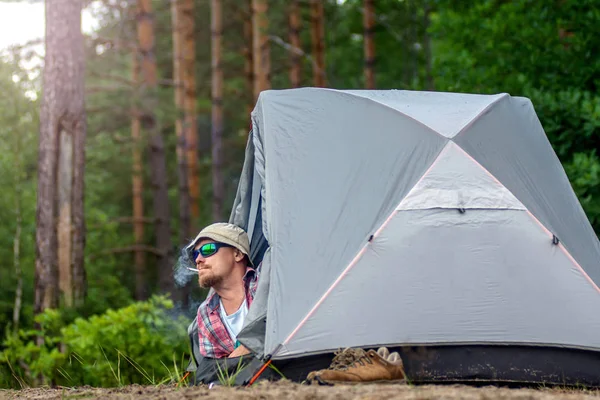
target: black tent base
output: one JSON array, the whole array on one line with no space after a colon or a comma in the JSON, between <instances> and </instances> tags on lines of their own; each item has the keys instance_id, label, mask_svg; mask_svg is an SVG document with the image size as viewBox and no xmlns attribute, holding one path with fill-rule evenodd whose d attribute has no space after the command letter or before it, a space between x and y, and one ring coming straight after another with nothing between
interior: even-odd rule
<instances>
[{"instance_id":1,"label":"black tent base","mask_svg":"<svg viewBox=\"0 0 600 400\"><path fill-rule=\"evenodd\" d=\"M515 345L444 345L442 346L417 346L389 347L390 351L398 351L403 359L408 380L411 384L424 384L433 383L485 385L491 384L515 386L552 386L589 388L600 388L600 352L567 348ZM304 381L309 372L328 367L334 355L329 353L282 360L273 360L273 364L287 379L297 382ZM277 379L281 376L269 367L262 375L260 379Z\"/></svg>"}]
</instances>

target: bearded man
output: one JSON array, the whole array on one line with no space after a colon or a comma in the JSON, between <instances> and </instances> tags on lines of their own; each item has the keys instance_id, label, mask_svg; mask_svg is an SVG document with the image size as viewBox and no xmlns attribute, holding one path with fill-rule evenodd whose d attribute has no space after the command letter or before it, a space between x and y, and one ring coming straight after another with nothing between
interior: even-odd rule
<instances>
[{"instance_id":1,"label":"bearded man","mask_svg":"<svg viewBox=\"0 0 600 400\"><path fill-rule=\"evenodd\" d=\"M256 292L260 268L254 268L249 257L249 239L245 231L239 227L228 223L215 223L203 229L188 247L196 266L200 287L212 289L205 301L198 308L197 317L199 341L199 350L203 357L212 358L238 357L251 353L237 341L237 337L243 326L246 315Z\"/></svg>"}]
</instances>

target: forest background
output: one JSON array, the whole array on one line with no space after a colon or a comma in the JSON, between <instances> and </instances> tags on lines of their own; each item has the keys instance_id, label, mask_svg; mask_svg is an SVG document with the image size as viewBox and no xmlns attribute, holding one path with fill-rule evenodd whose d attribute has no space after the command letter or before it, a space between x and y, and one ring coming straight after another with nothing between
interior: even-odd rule
<instances>
[{"instance_id":1,"label":"forest background","mask_svg":"<svg viewBox=\"0 0 600 400\"><path fill-rule=\"evenodd\" d=\"M46 0L47 35L44 55L35 51L42 40L1 50L0 66L0 283L0 387L19 387L42 384L111 386L132 383L159 383L179 380L190 350L185 330L205 292L197 288L193 275L172 279L179 250L201 227L215 220L227 220L236 191L249 129L249 115L261 90L312 86L348 89L363 88L425 90L488 94L504 92L531 99L548 136L594 228L600 233L600 60L600 11L595 0L473 0L177 0ZM91 33L81 34L81 6L94 18L96 27ZM65 58L70 77L54 61Z\"/></svg>"}]
</instances>

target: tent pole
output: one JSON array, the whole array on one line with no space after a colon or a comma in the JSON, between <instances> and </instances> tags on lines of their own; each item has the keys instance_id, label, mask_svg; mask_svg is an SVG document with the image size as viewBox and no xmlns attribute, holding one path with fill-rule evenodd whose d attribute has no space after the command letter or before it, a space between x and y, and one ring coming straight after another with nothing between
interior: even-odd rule
<instances>
[{"instance_id":1,"label":"tent pole","mask_svg":"<svg viewBox=\"0 0 600 400\"><path fill-rule=\"evenodd\" d=\"M251 386L262 374L267 367L271 364L272 360L270 358L268 361L263 364L263 365L257 372L250 380L247 385L247 386Z\"/></svg>"}]
</instances>

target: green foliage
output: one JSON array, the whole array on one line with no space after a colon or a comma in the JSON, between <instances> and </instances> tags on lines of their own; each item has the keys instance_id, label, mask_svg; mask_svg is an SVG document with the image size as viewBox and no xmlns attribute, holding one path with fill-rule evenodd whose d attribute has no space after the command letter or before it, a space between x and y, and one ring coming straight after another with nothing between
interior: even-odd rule
<instances>
[{"instance_id":1,"label":"green foliage","mask_svg":"<svg viewBox=\"0 0 600 400\"><path fill-rule=\"evenodd\" d=\"M545 131L551 141L556 152L563 162L571 161L572 156L580 152L584 152L594 149L599 144L600 130L600 96L590 92L574 88L568 88L564 90L554 91L526 90L525 91L535 104L537 114L543 123Z\"/></svg>"},{"instance_id":2,"label":"green foliage","mask_svg":"<svg viewBox=\"0 0 600 400\"><path fill-rule=\"evenodd\" d=\"M47 310L35 318L40 329L21 330L16 334L8 333L3 344L5 348L0 357L0 370L6 378L0 381L0 386L18 386L19 382L29 385L39 383L69 386L84 385L107 387L135 383L146 384L175 383L183 367L182 363L187 360L188 349L186 331L187 319L178 317L170 312L173 308L172 302L162 297L153 297L149 301L136 303L118 310L109 310L102 314L85 319L79 318L67 325L64 316L58 310ZM42 340L39 346L35 342L39 336Z\"/></svg>"},{"instance_id":3,"label":"green foliage","mask_svg":"<svg viewBox=\"0 0 600 400\"><path fill-rule=\"evenodd\" d=\"M181 357L188 345L183 327L190 321L169 320L167 303L157 298L145 303L133 303L134 278L132 253L113 251L133 244L132 225L118 220L132 215L131 188L132 150L130 108L139 102L131 80L132 53L128 45L136 41L135 22L127 9L96 2L89 9L98 22L96 36L116 40L124 46L101 44L86 39L87 124L85 188L87 300L84 308L73 310L48 311L36 318L40 326L34 327L33 302L35 251L35 224L39 104L41 80L38 71L25 70L18 53L4 53L0 65L0 187L0 261L0 327L6 327L6 336L0 348L0 386L38 385L42 383L72 385L117 385L131 382L156 383L179 376ZM600 9L594 0L530 1L479 0L471 2L452 0L376 0L374 37L376 57L375 72L377 89L429 89L432 82L435 90L475 93L507 93L531 98L542 124L596 232L600 234L600 45L596 32L600 22ZM245 1L222 0L225 13L222 68L225 77L223 98L224 114L223 172L226 189L225 216L231 206L243 160L248 121L245 111L253 96L246 89L243 67ZM325 46L327 85L334 88L360 88L364 86L362 0L325 1ZM199 180L201 184L200 219L194 223L194 230L211 221L211 195L210 2L196 2L196 58ZM179 247L175 114L173 87L166 83L157 89L156 115L165 139L174 249ZM173 67L170 4L162 0L154 0L155 53L160 81L171 81ZM24 288L20 330L13 334L12 317L17 282L13 261L17 201L22 207L22 230L20 252ZM272 88L289 88L287 49L271 41ZM309 2L302 1L302 49L307 53L302 59L302 86L312 86ZM288 42L287 1L269 1L269 35ZM147 294L156 293L156 262L151 254L146 255ZM151 175L144 169L144 216L152 216ZM145 244L153 244L154 234L151 224L146 225ZM201 300L205 291L192 291L192 303ZM34 339L41 333L44 340L38 347ZM144 162L147 166L148 150L144 142Z\"/></svg>"},{"instance_id":4,"label":"green foliage","mask_svg":"<svg viewBox=\"0 0 600 400\"><path fill-rule=\"evenodd\" d=\"M596 150L594 149L587 153L576 153L571 162L565 165L565 169L570 178L574 189L593 226L597 228L600 224L600 160L596 154Z\"/></svg>"}]
</instances>

